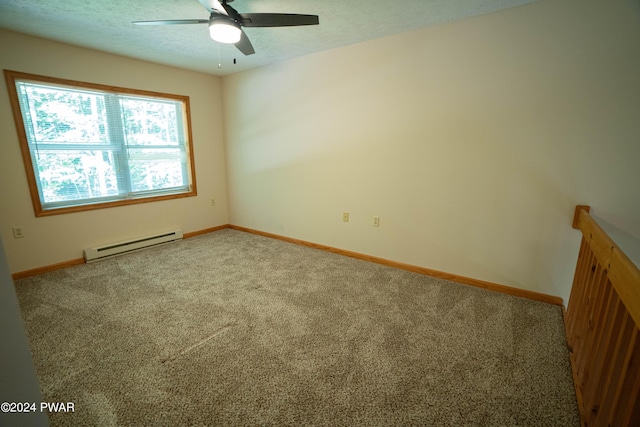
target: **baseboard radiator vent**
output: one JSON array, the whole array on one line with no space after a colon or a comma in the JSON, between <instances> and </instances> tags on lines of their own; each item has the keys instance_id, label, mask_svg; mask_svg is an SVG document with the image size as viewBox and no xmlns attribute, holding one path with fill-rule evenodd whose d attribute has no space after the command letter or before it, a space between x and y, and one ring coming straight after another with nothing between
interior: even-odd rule
<instances>
[{"instance_id":1,"label":"baseboard radiator vent","mask_svg":"<svg viewBox=\"0 0 640 427\"><path fill-rule=\"evenodd\" d=\"M90 262L99 260L108 257L149 247L182 239L183 238L183 234L181 230L170 231L172 232L161 233L156 235L144 237L122 242L106 245L100 247L84 249L84 254L85 262Z\"/></svg>"}]
</instances>

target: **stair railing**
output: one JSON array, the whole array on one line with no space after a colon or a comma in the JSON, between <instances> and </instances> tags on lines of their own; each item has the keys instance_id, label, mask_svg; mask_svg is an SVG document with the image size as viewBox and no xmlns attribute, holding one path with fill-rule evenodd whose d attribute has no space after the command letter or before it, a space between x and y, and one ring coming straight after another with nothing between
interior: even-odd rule
<instances>
[{"instance_id":1,"label":"stair railing","mask_svg":"<svg viewBox=\"0 0 640 427\"><path fill-rule=\"evenodd\" d=\"M640 339L639 335L640 315L640 270L614 242L590 215L588 206L577 206L572 227L581 230L583 236L569 302L566 310L565 323L577 398L583 426L640 426Z\"/></svg>"}]
</instances>

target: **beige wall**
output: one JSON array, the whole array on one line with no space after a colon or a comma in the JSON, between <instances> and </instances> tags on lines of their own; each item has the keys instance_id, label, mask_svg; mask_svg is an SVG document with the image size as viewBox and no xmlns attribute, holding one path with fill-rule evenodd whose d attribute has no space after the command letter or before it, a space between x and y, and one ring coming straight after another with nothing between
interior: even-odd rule
<instances>
[{"instance_id":1,"label":"beige wall","mask_svg":"<svg viewBox=\"0 0 640 427\"><path fill-rule=\"evenodd\" d=\"M221 83L218 77L158 65L35 38L0 30L0 68L109 85L185 95L190 97L198 196L188 198L86 212L35 218L30 198L18 142L5 84L0 85L0 233L6 249L10 270L14 273L82 257L82 248L104 244L178 228L185 232L196 231L228 223L228 217L220 93ZM13 239L11 226L23 225L25 238ZM216 198L217 206L210 206L210 198Z\"/></svg>"},{"instance_id":2,"label":"beige wall","mask_svg":"<svg viewBox=\"0 0 640 427\"><path fill-rule=\"evenodd\" d=\"M580 234L569 226L575 204L590 204L598 215L640 236L640 15L624 1L555 1L547 0L463 21L350 46L223 78L230 223L358 252L567 298L576 260ZM373 215L381 216L380 229L370 225ZM351 222L342 223L342 211L351 213Z\"/></svg>"}]
</instances>

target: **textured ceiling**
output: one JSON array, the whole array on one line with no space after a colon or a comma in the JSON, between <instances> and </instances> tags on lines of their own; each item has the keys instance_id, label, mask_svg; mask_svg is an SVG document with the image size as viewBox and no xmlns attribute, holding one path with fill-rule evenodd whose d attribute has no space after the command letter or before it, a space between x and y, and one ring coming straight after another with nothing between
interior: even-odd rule
<instances>
[{"instance_id":1,"label":"textured ceiling","mask_svg":"<svg viewBox=\"0 0 640 427\"><path fill-rule=\"evenodd\" d=\"M156 0L152 1L116 0L0 0L0 27L5 29L131 57L217 75L225 75L321 51L429 26L445 23L528 3L536 0L409 0L393 1L371 0L237 0L231 4L241 13L263 12L319 14L320 26L275 28L245 28L256 51L255 55L245 56L230 45L220 45L210 39L206 25L134 26L130 21L172 19L207 19L209 14L197 0Z\"/></svg>"}]
</instances>

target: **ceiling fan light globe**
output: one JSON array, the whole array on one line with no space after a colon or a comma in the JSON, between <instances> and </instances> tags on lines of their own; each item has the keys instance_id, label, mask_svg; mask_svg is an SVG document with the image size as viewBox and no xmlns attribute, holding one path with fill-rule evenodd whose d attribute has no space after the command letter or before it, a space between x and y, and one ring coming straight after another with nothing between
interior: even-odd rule
<instances>
[{"instance_id":1,"label":"ceiling fan light globe","mask_svg":"<svg viewBox=\"0 0 640 427\"><path fill-rule=\"evenodd\" d=\"M236 25L232 23L221 20L212 20L209 26L210 35L213 40L221 43L234 44L240 41L241 37L241 29Z\"/></svg>"}]
</instances>

